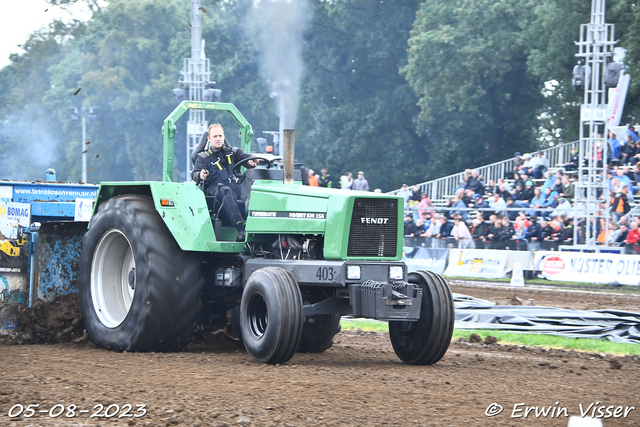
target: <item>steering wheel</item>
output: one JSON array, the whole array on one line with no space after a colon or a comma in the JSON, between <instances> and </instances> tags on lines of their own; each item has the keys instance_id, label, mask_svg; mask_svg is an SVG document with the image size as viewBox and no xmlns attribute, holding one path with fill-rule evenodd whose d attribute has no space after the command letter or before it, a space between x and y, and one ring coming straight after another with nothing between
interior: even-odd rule
<instances>
[{"instance_id":1,"label":"steering wheel","mask_svg":"<svg viewBox=\"0 0 640 427\"><path fill-rule=\"evenodd\" d=\"M257 161L263 160L267 162L268 164L267 169L271 168L271 160L267 159L267 158L255 156L252 156L247 158L243 159L236 163L233 169L233 173L236 178L242 179L245 174L244 173L240 173L240 167L245 165L248 161L253 160L259 160Z\"/></svg>"}]
</instances>

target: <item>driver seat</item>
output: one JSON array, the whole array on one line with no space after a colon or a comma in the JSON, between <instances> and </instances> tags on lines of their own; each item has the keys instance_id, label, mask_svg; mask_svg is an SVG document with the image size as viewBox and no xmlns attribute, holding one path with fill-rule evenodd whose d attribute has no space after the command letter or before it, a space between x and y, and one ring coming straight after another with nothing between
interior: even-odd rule
<instances>
[{"instance_id":1,"label":"driver seat","mask_svg":"<svg viewBox=\"0 0 640 427\"><path fill-rule=\"evenodd\" d=\"M217 220L221 205L214 196L205 196L207 204L212 220ZM248 219L247 218L247 211L246 206L243 200L237 198L236 203L244 220ZM220 219L223 227L235 227L235 224L231 224L229 220L223 215L220 215Z\"/></svg>"}]
</instances>

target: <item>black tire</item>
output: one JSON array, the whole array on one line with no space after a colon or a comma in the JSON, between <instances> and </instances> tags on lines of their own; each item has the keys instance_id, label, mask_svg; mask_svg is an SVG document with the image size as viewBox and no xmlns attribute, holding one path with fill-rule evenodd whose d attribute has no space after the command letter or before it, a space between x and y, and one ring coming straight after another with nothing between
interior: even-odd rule
<instances>
[{"instance_id":1,"label":"black tire","mask_svg":"<svg viewBox=\"0 0 640 427\"><path fill-rule=\"evenodd\" d=\"M238 342L243 349L244 347L244 342L242 336L241 326L240 321L240 305L234 306L229 310L230 314L231 322L231 327L238 337Z\"/></svg>"},{"instance_id":2,"label":"black tire","mask_svg":"<svg viewBox=\"0 0 640 427\"><path fill-rule=\"evenodd\" d=\"M118 351L175 351L185 346L196 325L196 320L201 308L200 293L204 282L199 256L181 250L157 212L150 197L135 195L125 195L112 198L101 205L91 221L89 230L84 236L79 279L80 305L86 329L93 342L100 347Z\"/></svg>"},{"instance_id":3,"label":"black tire","mask_svg":"<svg viewBox=\"0 0 640 427\"><path fill-rule=\"evenodd\" d=\"M304 321L303 330L299 346L297 352L317 353L321 353L330 348L333 344L333 338L341 329L340 323L341 315L332 315L329 322L322 322L322 317L317 318L315 322Z\"/></svg>"},{"instance_id":4,"label":"black tire","mask_svg":"<svg viewBox=\"0 0 640 427\"><path fill-rule=\"evenodd\" d=\"M416 322L389 321L389 327L390 339L396 355L404 362L417 365L430 365L439 361L445 354L449 346L453 331L455 319L455 311L451 291L446 281L438 274L428 271L417 271L409 274L409 282L419 285L423 291L420 319Z\"/></svg>"},{"instance_id":5,"label":"black tire","mask_svg":"<svg viewBox=\"0 0 640 427\"><path fill-rule=\"evenodd\" d=\"M286 362L292 358L299 344L303 328L302 299L299 287L291 275L284 269L277 267L265 267L254 272L248 279L244 289L240 307L240 319L242 339L246 350L255 361L262 363L274 364Z\"/></svg>"}]
</instances>

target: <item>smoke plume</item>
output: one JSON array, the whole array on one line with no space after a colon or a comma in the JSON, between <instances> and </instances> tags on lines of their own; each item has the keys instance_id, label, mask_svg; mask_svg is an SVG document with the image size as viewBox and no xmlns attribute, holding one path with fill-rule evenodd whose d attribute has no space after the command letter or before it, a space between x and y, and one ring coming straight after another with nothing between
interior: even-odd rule
<instances>
[{"instance_id":1,"label":"smoke plume","mask_svg":"<svg viewBox=\"0 0 640 427\"><path fill-rule=\"evenodd\" d=\"M250 18L250 28L254 29L260 51L260 60L261 74L269 86L273 98L277 102L281 128L294 129L300 98L300 87L304 66L302 57L303 41L304 32L311 20L311 10L308 0L255 0L254 5Z\"/></svg>"}]
</instances>

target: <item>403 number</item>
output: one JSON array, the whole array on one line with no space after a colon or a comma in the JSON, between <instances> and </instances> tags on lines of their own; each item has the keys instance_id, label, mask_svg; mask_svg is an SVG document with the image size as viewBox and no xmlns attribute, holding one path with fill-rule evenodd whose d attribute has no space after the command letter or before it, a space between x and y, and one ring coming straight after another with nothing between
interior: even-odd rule
<instances>
[{"instance_id":1,"label":"403 number","mask_svg":"<svg viewBox=\"0 0 640 427\"><path fill-rule=\"evenodd\" d=\"M317 271L316 276L318 280L325 281L332 281L334 280L335 272L333 268L331 267L319 267Z\"/></svg>"}]
</instances>

